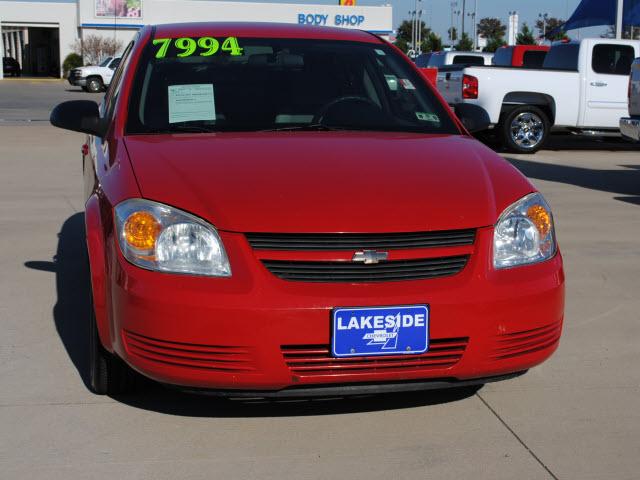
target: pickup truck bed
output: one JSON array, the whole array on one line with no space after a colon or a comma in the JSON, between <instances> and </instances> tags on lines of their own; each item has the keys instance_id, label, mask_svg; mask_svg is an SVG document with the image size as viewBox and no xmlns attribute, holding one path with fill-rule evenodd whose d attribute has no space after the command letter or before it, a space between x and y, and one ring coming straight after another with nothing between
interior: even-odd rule
<instances>
[{"instance_id":1,"label":"pickup truck bed","mask_svg":"<svg viewBox=\"0 0 640 480\"><path fill-rule=\"evenodd\" d=\"M464 103L476 105L484 110L491 124L490 128L507 149L520 153L533 153L543 147L551 130L563 130L581 134L606 136L621 135L620 120L627 113L627 88L630 68L634 58L640 56L640 41L591 38L576 42L559 42L554 44L545 57L543 68L531 69L492 66L444 67L438 73L436 85L439 91L450 105L455 106Z\"/></svg>"},{"instance_id":2,"label":"pickup truck bed","mask_svg":"<svg viewBox=\"0 0 640 480\"><path fill-rule=\"evenodd\" d=\"M481 105L487 112L492 124L498 124L504 105L520 105L532 102L546 106L545 108L554 119L554 126L575 126L578 120L580 92L568 90L566 86L579 83L580 74L576 71L541 69L527 69L512 67L478 66L463 68L454 66L442 68L438 73L437 88L451 106L462 102ZM463 80L465 76L470 77L481 77L488 81L479 85L478 99L464 97ZM495 85L502 80L497 77L508 74L508 85ZM492 101L490 97L499 97ZM553 77L548 76L552 71Z\"/></svg>"}]
</instances>

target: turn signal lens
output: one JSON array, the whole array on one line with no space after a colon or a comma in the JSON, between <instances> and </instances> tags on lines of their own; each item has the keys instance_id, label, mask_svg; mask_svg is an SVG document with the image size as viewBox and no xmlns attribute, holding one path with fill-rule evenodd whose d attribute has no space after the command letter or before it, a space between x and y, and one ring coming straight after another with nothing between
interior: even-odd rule
<instances>
[{"instance_id":1,"label":"turn signal lens","mask_svg":"<svg viewBox=\"0 0 640 480\"><path fill-rule=\"evenodd\" d=\"M534 224L538 230L541 238L545 238L551 229L551 220L549 212L541 205L534 205L529 207L527 211L527 215Z\"/></svg>"},{"instance_id":2,"label":"turn signal lens","mask_svg":"<svg viewBox=\"0 0 640 480\"><path fill-rule=\"evenodd\" d=\"M144 211L139 211L131 214L125 222L123 230L124 237L128 245L137 250L151 250L155 248L156 241L161 231L161 226L159 222L151 213Z\"/></svg>"}]
</instances>

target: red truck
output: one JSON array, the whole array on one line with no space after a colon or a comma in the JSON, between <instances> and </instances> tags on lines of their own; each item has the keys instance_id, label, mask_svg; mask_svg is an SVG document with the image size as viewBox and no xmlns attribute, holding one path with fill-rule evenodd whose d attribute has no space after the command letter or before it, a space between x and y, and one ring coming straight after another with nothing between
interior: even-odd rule
<instances>
[{"instance_id":1,"label":"red truck","mask_svg":"<svg viewBox=\"0 0 640 480\"><path fill-rule=\"evenodd\" d=\"M518 45L514 46L504 46L499 48L496 52L493 58L493 65L504 67L542 68L547 53L550 49L550 46L534 45Z\"/></svg>"}]
</instances>

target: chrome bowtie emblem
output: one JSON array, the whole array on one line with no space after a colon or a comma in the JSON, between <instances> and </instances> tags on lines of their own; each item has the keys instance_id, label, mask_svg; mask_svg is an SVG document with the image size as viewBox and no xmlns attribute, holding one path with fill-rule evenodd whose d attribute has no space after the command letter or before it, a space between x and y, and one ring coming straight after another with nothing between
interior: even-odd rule
<instances>
[{"instance_id":1,"label":"chrome bowtie emblem","mask_svg":"<svg viewBox=\"0 0 640 480\"><path fill-rule=\"evenodd\" d=\"M382 252L371 250L365 250L363 251L359 251L354 254L352 261L367 264L376 264L380 262L388 260L388 252Z\"/></svg>"}]
</instances>

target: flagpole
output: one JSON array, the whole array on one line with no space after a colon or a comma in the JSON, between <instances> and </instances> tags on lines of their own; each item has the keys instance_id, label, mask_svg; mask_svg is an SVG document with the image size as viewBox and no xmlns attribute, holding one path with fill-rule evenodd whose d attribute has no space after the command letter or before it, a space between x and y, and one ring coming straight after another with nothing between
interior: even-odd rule
<instances>
[{"instance_id":1,"label":"flagpole","mask_svg":"<svg viewBox=\"0 0 640 480\"><path fill-rule=\"evenodd\" d=\"M616 29L616 39L622 39L623 29L623 20L624 4L624 0L618 0L617 3Z\"/></svg>"}]
</instances>

